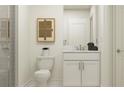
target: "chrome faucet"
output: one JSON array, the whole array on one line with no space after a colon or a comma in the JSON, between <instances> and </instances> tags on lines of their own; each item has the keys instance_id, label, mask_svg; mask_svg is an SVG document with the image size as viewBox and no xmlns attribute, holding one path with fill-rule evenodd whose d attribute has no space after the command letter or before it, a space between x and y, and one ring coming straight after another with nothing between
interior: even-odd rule
<instances>
[{"instance_id":1,"label":"chrome faucet","mask_svg":"<svg viewBox=\"0 0 124 93\"><path fill-rule=\"evenodd\" d=\"M82 50L82 45L81 44L75 47L77 51L78 50Z\"/></svg>"},{"instance_id":2,"label":"chrome faucet","mask_svg":"<svg viewBox=\"0 0 124 93\"><path fill-rule=\"evenodd\" d=\"M79 51L84 50L86 49L86 46L82 46L80 43L77 47L76 45L76 50L81 50Z\"/></svg>"}]
</instances>

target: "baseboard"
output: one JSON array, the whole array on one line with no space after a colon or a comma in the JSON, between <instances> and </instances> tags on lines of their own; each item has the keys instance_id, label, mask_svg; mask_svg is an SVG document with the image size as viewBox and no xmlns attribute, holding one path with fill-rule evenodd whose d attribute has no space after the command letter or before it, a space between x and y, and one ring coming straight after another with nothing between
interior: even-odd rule
<instances>
[{"instance_id":1,"label":"baseboard","mask_svg":"<svg viewBox=\"0 0 124 93\"><path fill-rule=\"evenodd\" d=\"M101 87L113 87L113 85L109 84L101 84L100 88Z\"/></svg>"},{"instance_id":2,"label":"baseboard","mask_svg":"<svg viewBox=\"0 0 124 93\"><path fill-rule=\"evenodd\" d=\"M60 80L51 80L50 82L49 80L48 87L62 87L62 81ZM22 86L19 87L37 87L35 85L35 81L32 79L29 80Z\"/></svg>"},{"instance_id":3,"label":"baseboard","mask_svg":"<svg viewBox=\"0 0 124 93\"><path fill-rule=\"evenodd\" d=\"M52 80L48 83L48 87L62 87L62 80Z\"/></svg>"},{"instance_id":4,"label":"baseboard","mask_svg":"<svg viewBox=\"0 0 124 93\"><path fill-rule=\"evenodd\" d=\"M48 87L62 87L62 80L50 80L48 84ZM35 85L35 81L32 79L31 79L29 80L22 85L17 86L20 87L35 87L34 83ZM110 84L101 84L100 88L101 87L114 87Z\"/></svg>"}]
</instances>

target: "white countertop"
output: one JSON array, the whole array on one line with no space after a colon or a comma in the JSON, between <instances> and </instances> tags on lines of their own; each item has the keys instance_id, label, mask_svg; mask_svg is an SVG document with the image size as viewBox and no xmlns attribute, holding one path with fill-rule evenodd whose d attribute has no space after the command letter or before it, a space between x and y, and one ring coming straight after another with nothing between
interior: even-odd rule
<instances>
[{"instance_id":1,"label":"white countertop","mask_svg":"<svg viewBox=\"0 0 124 93\"><path fill-rule=\"evenodd\" d=\"M63 50L63 53L99 53L101 51L95 51L91 50L93 51L85 50Z\"/></svg>"},{"instance_id":2,"label":"white countertop","mask_svg":"<svg viewBox=\"0 0 124 93\"><path fill-rule=\"evenodd\" d=\"M49 58L56 58L53 56L48 56L50 55L46 56L37 56L37 58L47 59L47 58L51 59Z\"/></svg>"}]
</instances>

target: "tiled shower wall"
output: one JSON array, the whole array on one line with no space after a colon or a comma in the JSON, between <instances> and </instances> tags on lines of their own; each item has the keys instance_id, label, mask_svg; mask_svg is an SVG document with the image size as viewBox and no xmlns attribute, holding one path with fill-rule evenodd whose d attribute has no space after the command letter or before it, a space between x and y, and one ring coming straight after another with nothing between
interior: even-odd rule
<instances>
[{"instance_id":1,"label":"tiled shower wall","mask_svg":"<svg viewBox=\"0 0 124 93\"><path fill-rule=\"evenodd\" d=\"M9 20L9 30L10 36L9 41L5 42L7 41L4 41L0 40L0 87L6 87L10 86L10 87L14 86L15 77L14 73L15 73L14 67L15 69L15 56L14 58L15 54L15 46L14 48L15 44L15 15L14 17L15 13L15 6L10 6L6 5L6 6L1 5L0 8L0 18L8 18Z\"/></svg>"}]
</instances>

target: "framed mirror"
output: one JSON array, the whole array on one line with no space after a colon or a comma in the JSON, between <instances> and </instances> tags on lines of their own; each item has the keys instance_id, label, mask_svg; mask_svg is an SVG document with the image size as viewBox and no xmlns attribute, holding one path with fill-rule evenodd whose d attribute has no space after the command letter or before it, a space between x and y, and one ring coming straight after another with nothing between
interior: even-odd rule
<instances>
[{"instance_id":1,"label":"framed mirror","mask_svg":"<svg viewBox=\"0 0 124 93\"><path fill-rule=\"evenodd\" d=\"M90 19L90 42L94 41L93 40L93 16L91 16Z\"/></svg>"}]
</instances>

